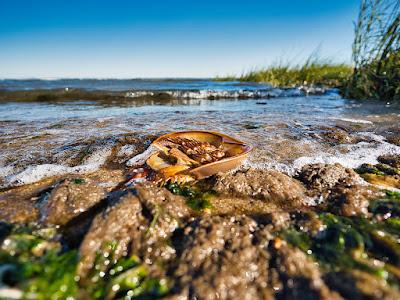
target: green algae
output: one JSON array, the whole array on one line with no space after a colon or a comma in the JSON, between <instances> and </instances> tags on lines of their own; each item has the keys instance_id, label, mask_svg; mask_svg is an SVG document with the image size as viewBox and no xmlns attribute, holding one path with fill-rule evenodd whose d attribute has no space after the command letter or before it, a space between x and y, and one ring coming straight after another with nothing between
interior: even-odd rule
<instances>
[{"instance_id":1,"label":"green algae","mask_svg":"<svg viewBox=\"0 0 400 300\"><path fill-rule=\"evenodd\" d=\"M192 209L197 211L201 211L206 209L210 209L213 207L210 201L216 194L216 192L212 190L208 190L204 191L196 186L179 185L175 183L170 183L165 186L169 191L176 195L180 195L186 197L186 204Z\"/></svg>"},{"instance_id":2,"label":"green algae","mask_svg":"<svg viewBox=\"0 0 400 300\"><path fill-rule=\"evenodd\" d=\"M378 164L374 165L366 164L362 164L361 166L355 169L355 171L361 175L366 174L372 174L382 176L390 175L389 176L395 175L399 175L400 174L400 170L392 167L385 164Z\"/></svg>"},{"instance_id":3,"label":"green algae","mask_svg":"<svg viewBox=\"0 0 400 300\"><path fill-rule=\"evenodd\" d=\"M85 179L81 178L75 178L73 181L74 184L81 184L85 183Z\"/></svg>"},{"instance_id":4,"label":"green algae","mask_svg":"<svg viewBox=\"0 0 400 300\"><path fill-rule=\"evenodd\" d=\"M104 250L97 252L94 267L89 275L89 280L90 284L86 287L86 292L89 294L91 299L141 299L145 298L152 299L156 299L168 293L169 289L168 282L164 279L154 278L149 275L146 265L142 264L139 258L135 256L124 257L116 259L115 254L118 244L115 242L109 242L106 246Z\"/></svg>"},{"instance_id":5,"label":"green algae","mask_svg":"<svg viewBox=\"0 0 400 300\"><path fill-rule=\"evenodd\" d=\"M79 254L77 250L65 250L57 239L57 231L53 228L36 229L29 227L22 226L3 230L5 236L0 248L0 286L11 287L20 291L25 299L73 299L81 297L93 299L139 299L147 298L156 299L166 294L169 289L167 281L149 276L147 269L136 256L114 259L114 252L117 246L117 242L109 243L105 250L97 253L95 267L90 275L91 284L87 287L81 286L76 272L79 260ZM107 266L104 270L98 266ZM2 225L2 229L6 227Z\"/></svg>"},{"instance_id":6,"label":"green algae","mask_svg":"<svg viewBox=\"0 0 400 300\"><path fill-rule=\"evenodd\" d=\"M386 220L390 217L400 217L400 193L398 192L390 191L386 191L385 195L386 196L380 199L376 199L371 201L369 207L369 211L373 213L376 216L383 216Z\"/></svg>"},{"instance_id":7,"label":"green algae","mask_svg":"<svg viewBox=\"0 0 400 300\"><path fill-rule=\"evenodd\" d=\"M66 299L76 294L77 290L77 285L75 279L75 273L78 260L78 254L76 250L62 252L61 245L54 240L54 229L37 230L27 227L18 227L12 229L2 243L0 249L0 264L7 267L5 270L6 274L2 274L2 285L9 286L16 288L23 292L24 298L35 299Z\"/></svg>"},{"instance_id":8,"label":"green algae","mask_svg":"<svg viewBox=\"0 0 400 300\"><path fill-rule=\"evenodd\" d=\"M356 269L367 272L387 281L389 283L398 286L398 274L400 263L400 246L398 242L400 221L399 219L388 220L385 222L379 222L359 217L347 217L337 216L330 213L321 213L318 218L324 223L324 229L314 235L303 232L299 230L291 229L287 230L281 234L286 241L311 256L325 269L331 271L349 271Z\"/></svg>"}]
</instances>

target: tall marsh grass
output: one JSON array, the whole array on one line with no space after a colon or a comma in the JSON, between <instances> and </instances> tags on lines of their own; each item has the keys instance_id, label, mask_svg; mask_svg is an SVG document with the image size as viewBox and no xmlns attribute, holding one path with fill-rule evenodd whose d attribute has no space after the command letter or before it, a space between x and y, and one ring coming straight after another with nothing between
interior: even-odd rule
<instances>
[{"instance_id":1,"label":"tall marsh grass","mask_svg":"<svg viewBox=\"0 0 400 300\"><path fill-rule=\"evenodd\" d=\"M281 62L273 64L264 68L255 69L244 73L239 77L231 76L217 78L217 80L234 80L269 83L273 86L286 87L291 87L305 85L322 85L332 87L340 87L348 81L352 73L352 69L349 65L334 63L328 59L321 58L317 53L314 53L303 63L294 64L289 62L283 63Z\"/></svg>"},{"instance_id":2,"label":"tall marsh grass","mask_svg":"<svg viewBox=\"0 0 400 300\"><path fill-rule=\"evenodd\" d=\"M353 66L335 63L330 60L321 58L316 50L303 64L283 63L276 63L266 67L255 69L245 72L240 76L229 76L216 78L219 80L234 80L260 82L268 83L274 86L287 87L306 85L322 85L332 87L340 87L343 94L348 97L358 99L400 100L400 0L361 0L358 18L355 24L355 34L352 53Z\"/></svg>"},{"instance_id":3,"label":"tall marsh grass","mask_svg":"<svg viewBox=\"0 0 400 300\"><path fill-rule=\"evenodd\" d=\"M353 75L346 89L346 95L353 98L364 99L400 100L400 0L362 0L359 13L358 19L355 25L355 36L353 46L353 54L354 70Z\"/></svg>"}]
</instances>

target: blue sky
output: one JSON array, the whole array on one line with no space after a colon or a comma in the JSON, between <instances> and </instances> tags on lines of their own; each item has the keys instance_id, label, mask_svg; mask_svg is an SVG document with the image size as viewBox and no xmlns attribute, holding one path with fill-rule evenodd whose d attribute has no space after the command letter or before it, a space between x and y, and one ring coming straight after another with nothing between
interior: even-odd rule
<instances>
[{"instance_id":1,"label":"blue sky","mask_svg":"<svg viewBox=\"0 0 400 300\"><path fill-rule=\"evenodd\" d=\"M174 1L96 0L40 1L0 0L0 78L52 78L69 77L82 78L91 77L114 78L151 77L211 77L217 75L236 74L248 69L268 64L277 60L301 60L319 46L321 54L341 62L350 62L353 33L353 23L357 15L359 0L320 0L208 1Z\"/></svg>"}]
</instances>

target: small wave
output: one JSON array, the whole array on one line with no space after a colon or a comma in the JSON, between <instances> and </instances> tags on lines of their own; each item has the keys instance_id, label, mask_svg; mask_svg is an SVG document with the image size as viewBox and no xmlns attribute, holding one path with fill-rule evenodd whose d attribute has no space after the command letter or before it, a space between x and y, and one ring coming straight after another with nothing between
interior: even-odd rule
<instances>
[{"instance_id":1,"label":"small wave","mask_svg":"<svg viewBox=\"0 0 400 300\"><path fill-rule=\"evenodd\" d=\"M303 156L296 159L292 164L288 165L281 163L271 163L255 166L259 168L265 167L273 168L292 176L302 169L303 166L316 163L333 164L338 163L348 168L356 168L365 163L372 164L377 164L379 156L388 154L391 155L400 155L400 147L396 145L386 142L383 137L372 133L364 133L363 135L370 137L374 142L360 142L356 144L348 145L344 145L345 153L338 151L334 154L323 152L318 152L311 156Z\"/></svg>"},{"instance_id":2,"label":"small wave","mask_svg":"<svg viewBox=\"0 0 400 300\"><path fill-rule=\"evenodd\" d=\"M84 164L72 167L58 164L49 164L33 165L29 166L22 171L18 173L11 174L7 174L4 179L4 184L0 187L5 188L19 186L34 183L45 178L54 176L58 176L68 174L83 174L93 172L97 170L105 163L107 159L111 154L111 147L105 147L94 152L85 160Z\"/></svg>"},{"instance_id":3,"label":"small wave","mask_svg":"<svg viewBox=\"0 0 400 300\"><path fill-rule=\"evenodd\" d=\"M307 95L326 93L326 90L321 88L317 89L310 89L296 88L288 89L270 88L272 89L252 90L195 90L191 91L183 90L157 91L159 92L151 91L130 91L125 94L125 96L130 98L153 97L164 95L174 98L181 99L259 99L266 98L289 97L299 97Z\"/></svg>"},{"instance_id":4,"label":"small wave","mask_svg":"<svg viewBox=\"0 0 400 300\"><path fill-rule=\"evenodd\" d=\"M339 120L351 123L366 124L373 124L373 122L368 120L359 119L345 118L333 118L331 119Z\"/></svg>"}]
</instances>

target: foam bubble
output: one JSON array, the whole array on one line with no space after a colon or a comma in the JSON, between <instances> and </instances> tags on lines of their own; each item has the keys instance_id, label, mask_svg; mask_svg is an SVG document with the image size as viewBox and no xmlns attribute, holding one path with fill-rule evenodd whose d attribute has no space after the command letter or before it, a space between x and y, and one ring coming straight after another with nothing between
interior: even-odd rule
<instances>
[{"instance_id":1,"label":"foam bubble","mask_svg":"<svg viewBox=\"0 0 400 300\"><path fill-rule=\"evenodd\" d=\"M183 99L252 99L266 98L287 97L297 97L312 94L323 94L327 92L325 89L311 89L293 88L289 89L269 88L267 89L250 90L195 90L191 91L179 90L168 90L160 91L160 93L170 96L174 98ZM154 91L129 91L124 96L134 98L149 96L154 96L156 95Z\"/></svg>"},{"instance_id":2,"label":"foam bubble","mask_svg":"<svg viewBox=\"0 0 400 300\"><path fill-rule=\"evenodd\" d=\"M120 157L127 157L131 156L137 151L137 147L134 145L123 145L119 150L117 156Z\"/></svg>"},{"instance_id":3,"label":"foam bubble","mask_svg":"<svg viewBox=\"0 0 400 300\"><path fill-rule=\"evenodd\" d=\"M304 165L317 163L332 164L338 163L348 168L358 168L362 163L375 164L379 163L377 158L382 155L389 154L400 155L400 147L396 145L386 142L384 137L373 133L366 132L358 134L369 137L372 141L370 142L360 142L356 144L352 144L342 145L341 148L331 153L324 151L318 151L309 156L302 156L296 159L291 163L286 164L281 162L271 161L254 163L249 161L245 163L246 166L258 169L274 169L292 176L302 169Z\"/></svg>"},{"instance_id":4,"label":"foam bubble","mask_svg":"<svg viewBox=\"0 0 400 300\"><path fill-rule=\"evenodd\" d=\"M154 153L158 151L158 150L155 146L151 145L144 151L144 152L137 155L127 161L126 165L129 166L137 166L145 164L146 160Z\"/></svg>"},{"instance_id":5,"label":"foam bubble","mask_svg":"<svg viewBox=\"0 0 400 300\"><path fill-rule=\"evenodd\" d=\"M22 185L34 183L45 178L53 176L58 176L66 174L83 174L93 172L97 170L106 162L107 158L111 153L111 147L105 147L94 152L87 158L85 159L83 164L77 166L71 167L59 164L45 164L30 166L18 173L6 175L5 178L3 187L21 186Z\"/></svg>"},{"instance_id":6,"label":"foam bubble","mask_svg":"<svg viewBox=\"0 0 400 300\"><path fill-rule=\"evenodd\" d=\"M365 124L373 124L373 122L368 120L359 119L345 118L334 118L332 119L339 120L352 123Z\"/></svg>"}]
</instances>

